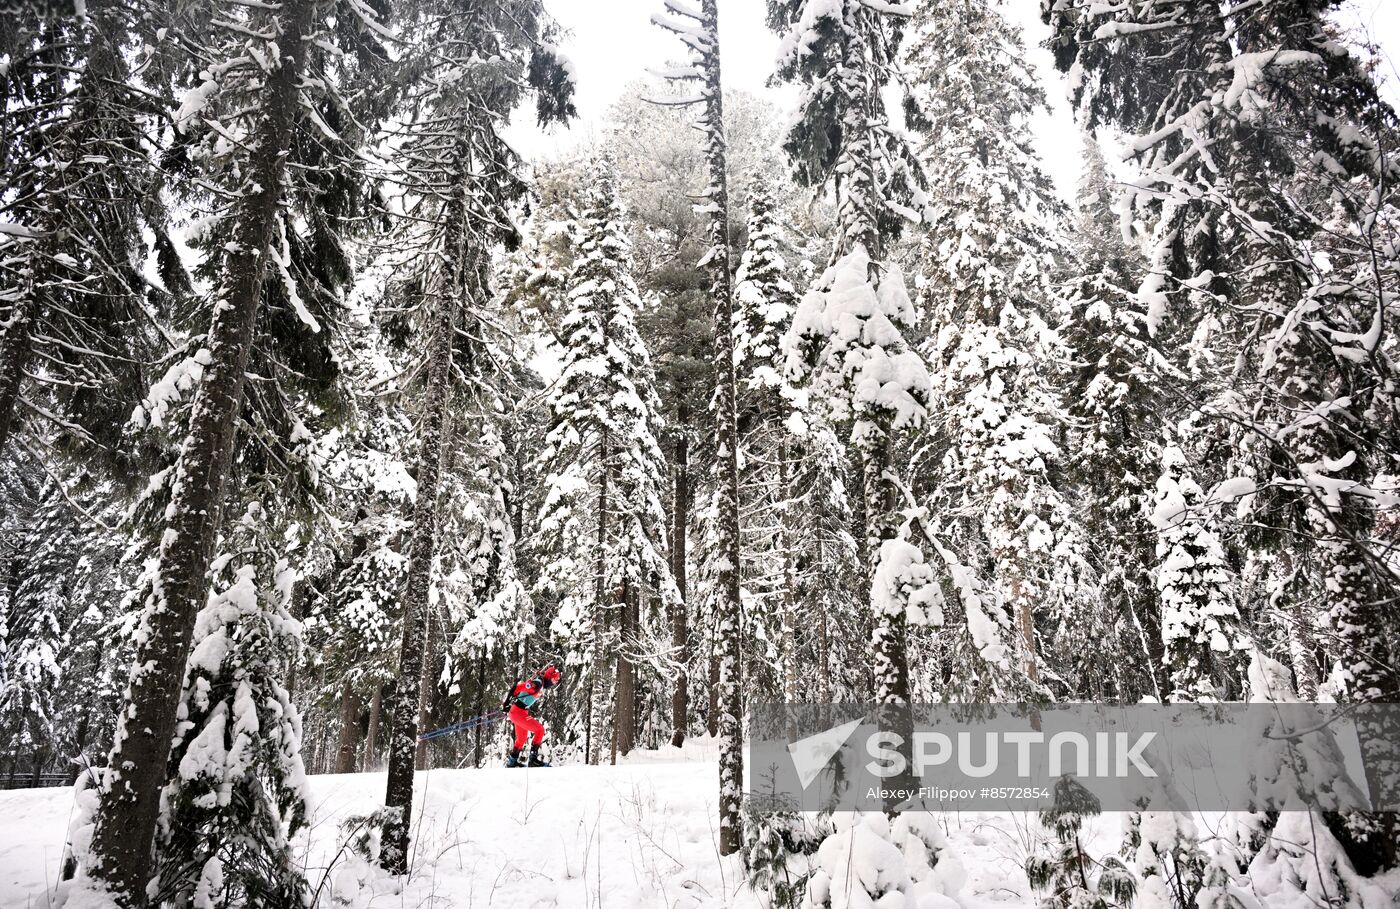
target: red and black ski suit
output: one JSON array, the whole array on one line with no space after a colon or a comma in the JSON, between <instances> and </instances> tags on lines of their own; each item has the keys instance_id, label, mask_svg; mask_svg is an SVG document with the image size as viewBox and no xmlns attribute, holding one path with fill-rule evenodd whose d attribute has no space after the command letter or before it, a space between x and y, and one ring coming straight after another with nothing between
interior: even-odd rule
<instances>
[{"instance_id":1,"label":"red and black ski suit","mask_svg":"<svg viewBox=\"0 0 1400 909\"><path fill-rule=\"evenodd\" d=\"M509 705L508 717L515 729L514 749L518 752L524 748L529 738L533 735L535 748L543 742L546 732L544 725L532 712L545 688L542 677L537 676L517 683L507 701Z\"/></svg>"}]
</instances>

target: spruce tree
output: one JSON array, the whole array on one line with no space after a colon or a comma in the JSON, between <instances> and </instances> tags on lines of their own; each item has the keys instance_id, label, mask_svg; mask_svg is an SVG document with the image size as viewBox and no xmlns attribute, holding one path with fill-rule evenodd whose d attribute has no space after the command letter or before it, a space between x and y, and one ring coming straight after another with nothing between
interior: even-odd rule
<instances>
[{"instance_id":1,"label":"spruce tree","mask_svg":"<svg viewBox=\"0 0 1400 909\"><path fill-rule=\"evenodd\" d=\"M1030 886L1043 894L1038 904L1041 909L1110 909L1135 905L1136 880L1116 855L1097 859L1090 854L1083 828L1085 820L1100 815L1099 799L1067 775L1056 782L1052 804L1040 812L1039 820L1042 827L1053 838L1043 842L1035 852L1026 859L1025 869Z\"/></svg>"},{"instance_id":2,"label":"spruce tree","mask_svg":"<svg viewBox=\"0 0 1400 909\"><path fill-rule=\"evenodd\" d=\"M997 599L1016 624L1021 680L1000 680L1002 691L1040 692L1043 637L1061 623L1074 623L1097 596L1086 561L1086 542L1070 502L1059 443L1067 417L1055 392L1054 364L1066 356L1054 327L1060 306L1055 275L1064 257L1063 209L1031 146L1029 118L1045 99L1025 61L1021 34L992 6L970 0L924 5L915 17L908 57L915 81L911 111L927 136L919 151L936 192L936 212L922 246L923 285L919 300L929 317L923 350L934 370L937 407L932 417L946 443L942 448L919 453L930 461L919 479L936 515L968 557L987 565Z\"/></svg>"},{"instance_id":3,"label":"spruce tree","mask_svg":"<svg viewBox=\"0 0 1400 909\"><path fill-rule=\"evenodd\" d=\"M119 692L109 680L114 656L103 644L121 614L123 598L119 581L123 539L112 528L119 523L125 499L112 484L87 478L70 484L45 475L27 458L0 466L0 492L8 506L0 521L0 740L0 765L14 770L22 760L37 783L39 774L56 772L71 776L94 764L109 738Z\"/></svg>"},{"instance_id":4,"label":"spruce tree","mask_svg":"<svg viewBox=\"0 0 1400 909\"><path fill-rule=\"evenodd\" d=\"M170 780L162 794L164 809L155 844L159 858L153 902L228 907L306 904L310 890L289 842L306 821L308 795L301 755L301 718L281 682L299 646L300 626L288 614L298 574L277 542L300 546L295 529L286 527L286 516L270 514L254 501L229 535L245 556L236 564L229 558L215 566L215 591L198 616L170 759Z\"/></svg>"},{"instance_id":5,"label":"spruce tree","mask_svg":"<svg viewBox=\"0 0 1400 909\"><path fill-rule=\"evenodd\" d=\"M1317 558L1317 593L1326 600L1331 657L1345 668L1336 685L1356 703L1391 698L1400 687L1391 642L1397 639L1393 618L1377 607L1397 585L1370 542L1376 515L1370 493L1385 444L1373 415L1393 410L1372 353L1382 341L1370 282L1338 285L1314 244L1328 244L1340 221L1357 237L1367 235L1380 194L1400 173L1400 157L1382 152L1382 134L1395 128L1396 114L1380 99L1367 68L1339 41L1326 15L1337 3L1272 3L1224 8L1208 0L1181 0L1106 7L1081 0L1058 0L1044 5L1059 66L1071 73L1074 99L1088 125L1111 124L1123 130L1141 172L1123 201L1151 230L1149 266L1138 291L1152 332L1175 320L1185 320L1240 367L1207 412L1244 430L1256 463L1229 471L1275 491L1292 491L1255 503L1270 510L1252 516L1277 531L1285 548ZM1396 864L1394 819L1359 814L1328 820L1341 833L1349 855L1367 874Z\"/></svg>"},{"instance_id":6,"label":"spruce tree","mask_svg":"<svg viewBox=\"0 0 1400 909\"><path fill-rule=\"evenodd\" d=\"M809 186L835 185L838 228L830 266L803 297L783 342L787 369L809 386L814 402L849 433L849 444L860 462L865 528L865 571L870 583L879 567L881 546L900 532L899 466L894 459L900 437L924 424L931 386L923 361L910 347L908 337L917 319L901 270L884 257L907 217L918 219L924 202L923 174L904 136L891 128L881 92L892 78L906 11L896 6L875 7L855 0L833 4L811 0L769 0L769 24L782 33L777 77L801 85L799 110L784 142L799 183ZM875 699L883 705L909 702L906 616L892 604L872 601Z\"/></svg>"},{"instance_id":7,"label":"spruce tree","mask_svg":"<svg viewBox=\"0 0 1400 909\"><path fill-rule=\"evenodd\" d=\"M1103 151L1096 136L1084 134L1085 166L1079 188L1068 268L1074 273L1063 288L1066 309L1059 329L1070 359L1062 391L1071 427L1066 453L1067 469L1088 500L1082 519L1093 564L1101 576L1093 637L1124 657L1107 665L1095 656L1084 660L1074 685L1094 691L1097 697L1118 697L1130 702L1144 695L1164 698L1163 653L1156 591L1150 576L1156 556L1147 502L1156 468L1156 439L1173 404L1155 380L1156 370L1170 367L1163 351L1172 339L1150 338L1135 291L1143 260L1137 249L1123 238L1119 216L1112 208L1116 193ZM1147 659L1147 673L1119 672L1125 664L1135 665L1138 657Z\"/></svg>"},{"instance_id":8,"label":"spruce tree","mask_svg":"<svg viewBox=\"0 0 1400 909\"><path fill-rule=\"evenodd\" d=\"M415 474L416 486L405 566L398 671L394 689L385 802L388 810L381 864L393 874L405 874L421 711L430 685L429 594L443 520L444 463L452 436L451 409L464 370L469 376L479 358L489 356L477 339L493 296L489 287L491 249L518 241L509 212L526 192L516 155L499 133L519 104L532 96L541 125L572 117L572 80L546 37L553 26L538 1L519 6L494 2L475 7L464 17L454 5L446 10L431 2L415 8L409 27L414 39L413 71L433 73L426 95L413 101L404 139L412 164L393 176L410 205L401 215L402 242L426 253L398 288L417 315L422 339L423 388Z\"/></svg>"},{"instance_id":9,"label":"spruce tree","mask_svg":"<svg viewBox=\"0 0 1400 909\"><path fill-rule=\"evenodd\" d=\"M590 191L589 205L579 223L578 246L568 282L569 308L562 324L563 369L548 398L550 422L537 470L543 478L538 528L531 544L541 565L538 589L558 597L554 630L565 642L582 677L584 750L588 762L600 762L612 738L607 732L635 719L608 676L610 665L619 681L628 682L640 640L638 622L649 623L646 613L633 611L631 600L648 591L673 604L677 595L670 573L665 514L661 503L666 465L658 442L659 408L650 356L636 328L636 312L641 304L632 277L614 181L604 164ZM616 730L624 745L630 740L631 728Z\"/></svg>"},{"instance_id":10,"label":"spruce tree","mask_svg":"<svg viewBox=\"0 0 1400 909\"><path fill-rule=\"evenodd\" d=\"M150 877L151 851L183 674L198 611L208 590L206 573L212 557L255 323L268 264L274 256L287 157L299 104L298 86L314 19L315 3L291 0L275 11L238 9L236 18L250 17L275 37L243 39L262 43L274 65L268 72L233 66L225 76L224 97L242 99L237 116L250 137L246 154L241 147L228 153L241 161L223 173L236 200L228 214L230 248L224 260L215 315L209 333L188 436L181 453L144 638L114 741L93 840L94 863L89 876L111 888L122 904L138 905Z\"/></svg>"},{"instance_id":11,"label":"spruce tree","mask_svg":"<svg viewBox=\"0 0 1400 909\"><path fill-rule=\"evenodd\" d=\"M793 252L782 224L784 216L765 185L751 187L747 240L736 277L735 352L743 462L740 504L749 517L743 532L746 560L744 575L753 641L746 676L746 690L781 690L787 700L827 702L832 696L833 672L845 676L833 663L830 628L854 619L847 584L858 571L848 547L850 515L843 476L850 466L833 428L812 409L805 391L793 385L785 370L781 344L798 306L798 295L788 277L791 271L784 258ZM808 607L816 608L816 623L800 620ZM817 684L812 688L802 684L815 671Z\"/></svg>"},{"instance_id":12,"label":"spruce tree","mask_svg":"<svg viewBox=\"0 0 1400 909\"><path fill-rule=\"evenodd\" d=\"M741 806L743 783L743 694L741 684L741 592L744 557L741 538L739 490L739 443L734 318L734 277L731 261L727 138L725 128L717 0L702 0L699 10L674 0L667 0L668 15L654 14L652 22L680 36L692 52L695 65L664 73L671 81L699 84L702 109L700 128L703 132L708 182L701 196L703 209L709 216L709 247L702 260L710 266L715 328L714 361L714 393L711 401L716 453L714 507L718 537L715 543L717 646L719 659L720 811L720 851L724 856L739 851L743 842Z\"/></svg>"},{"instance_id":13,"label":"spruce tree","mask_svg":"<svg viewBox=\"0 0 1400 909\"><path fill-rule=\"evenodd\" d=\"M6 223L0 234L0 452L17 438L28 444L55 432L69 450L83 448L87 457L101 456L119 439L121 427L146 384L145 364L164 353L165 343L149 316L164 311L187 283L168 234L167 216L158 191L159 179L146 138L155 109L129 69L138 41L160 16L144 4L93 2L78 16L39 4L24 4L1 39L5 58L3 115L7 124L0 154L0 177L6 189L0 207ZM34 430L17 437L17 430L32 422Z\"/></svg>"},{"instance_id":14,"label":"spruce tree","mask_svg":"<svg viewBox=\"0 0 1400 909\"><path fill-rule=\"evenodd\" d=\"M1152 521L1158 529L1156 585L1160 595L1162 638L1171 687L1170 701L1222 700L1238 692L1242 676L1239 654L1250 647L1233 600L1229 570L1222 545L1212 525L1215 508L1192 478L1182 449L1169 444L1162 453L1162 474L1157 481Z\"/></svg>"}]
</instances>

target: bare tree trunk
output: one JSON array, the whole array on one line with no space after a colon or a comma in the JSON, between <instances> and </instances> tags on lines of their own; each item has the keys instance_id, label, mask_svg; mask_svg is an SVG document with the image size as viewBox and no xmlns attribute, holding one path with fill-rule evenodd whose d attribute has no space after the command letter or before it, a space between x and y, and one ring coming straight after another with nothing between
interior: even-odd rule
<instances>
[{"instance_id":1,"label":"bare tree trunk","mask_svg":"<svg viewBox=\"0 0 1400 909\"><path fill-rule=\"evenodd\" d=\"M831 600L824 586L819 589L817 609L818 615L817 638L817 676L818 688L816 700L821 704L830 704L832 699L830 620ZM825 554L825 545L821 535L822 531L819 525L814 530L813 560L814 577L824 578Z\"/></svg>"},{"instance_id":2,"label":"bare tree trunk","mask_svg":"<svg viewBox=\"0 0 1400 909\"><path fill-rule=\"evenodd\" d=\"M370 704L368 721L362 760L362 770L369 771L377 769L378 765L378 738L381 720L383 688L377 684Z\"/></svg>"},{"instance_id":3,"label":"bare tree trunk","mask_svg":"<svg viewBox=\"0 0 1400 909\"><path fill-rule=\"evenodd\" d=\"M728 231L729 219L726 138L724 124L717 0L702 0L701 22L706 34L701 60L706 88L703 120L709 176L710 245L715 331L715 423L718 475L717 493L719 563L718 567L719 733L720 740L719 797L720 853L727 856L742 848L743 728L743 701L741 683L741 561L736 374L734 360L734 318L732 276Z\"/></svg>"},{"instance_id":4,"label":"bare tree trunk","mask_svg":"<svg viewBox=\"0 0 1400 909\"><path fill-rule=\"evenodd\" d=\"M22 294L14 306L4 333L0 335L0 452L3 452L16 420L15 411L20 393L22 379L30 357L35 310L37 305L32 288Z\"/></svg>"},{"instance_id":5,"label":"bare tree trunk","mask_svg":"<svg viewBox=\"0 0 1400 909\"><path fill-rule=\"evenodd\" d=\"M637 713L635 668L630 657L636 645L636 616L635 601L638 595L635 586L624 581L618 599L620 618L620 631L616 675L615 752L625 756L634 746Z\"/></svg>"},{"instance_id":6,"label":"bare tree trunk","mask_svg":"<svg viewBox=\"0 0 1400 909\"><path fill-rule=\"evenodd\" d=\"M339 718L339 734L335 773L353 773L355 768L356 747L358 743L359 733L360 700L348 678L343 682L341 694Z\"/></svg>"},{"instance_id":7,"label":"bare tree trunk","mask_svg":"<svg viewBox=\"0 0 1400 909\"><path fill-rule=\"evenodd\" d=\"M408 830L410 825L418 728L418 683L423 669L431 567L436 553L439 478L444 455L456 305L465 292L468 271L476 273L476 262L467 262L465 212L459 209L450 219L448 232L456 240L448 246L457 254L450 291L436 296L439 307L429 349L428 375L418 453L416 499L403 598L404 612L398 681L395 687L385 800L387 808L398 809L398 816L384 831L381 865L393 875L407 873Z\"/></svg>"},{"instance_id":8,"label":"bare tree trunk","mask_svg":"<svg viewBox=\"0 0 1400 909\"><path fill-rule=\"evenodd\" d=\"M266 269L275 235L293 128L299 108L297 86L305 60L304 34L309 30L316 4L311 0L284 0L278 9L278 67L267 75L262 104L263 119L250 139L253 147L242 185L229 222L230 245L224 259L219 298L207 341L208 359L193 405L189 429L179 457L143 639L128 688L95 821L93 848L97 864L92 875L109 885L119 906L143 906L152 868L152 846L196 612L207 598L209 568L221 516L225 483L235 446L237 418L243 402L245 376Z\"/></svg>"},{"instance_id":9,"label":"bare tree trunk","mask_svg":"<svg viewBox=\"0 0 1400 909\"><path fill-rule=\"evenodd\" d=\"M1022 670L1033 686L1039 679L1037 646L1031 600L1023 591L1023 582L1019 577L1012 581L1011 601L1015 604L1018 627L1022 652Z\"/></svg>"},{"instance_id":10,"label":"bare tree trunk","mask_svg":"<svg viewBox=\"0 0 1400 909\"><path fill-rule=\"evenodd\" d=\"M419 678L417 711L418 711L418 729L426 730L431 719L432 697L435 687L436 637L438 632L434 627L434 617L430 609L424 622L424 657ZM427 741L419 739L416 744L415 759L415 768L421 771L427 769L428 747Z\"/></svg>"},{"instance_id":11,"label":"bare tree trunk","mask_svg":"<svg viewBox=\"0 0 1400 909\"><path fill-rule=\"evenodd\" d=\"M680 669L676 677L672 700L672 746L678 748L683 745L689 726L689 680L687 667L688 635L686 557L686 541L690 494L689 461L688 456L689 440L685 432L688 414L688 408L683 398L678 408L678 421L683 429L677 439L675 453L675 478L673 526L671 545L672 574L679 592L680 602L674 607L671 621L672 643Z\"/></svg>"},{"instance_id":12,"label":"bare tree trunk","mask_svg":"<svg viewBox=\"0 0 1400 909\"><path fill-rule=\"evenodd\" d=\"M602 725L604 718L601 708L603 682L607 661L607 562L606 555L609 511L611 442L610 436L605 428L600 444L600 469L594 615L592 632L593 662L589 688L589 729L586 762L596 764L601 762Z\"/></svg>"},{"instance_id":13,"label":"bare tree trunk","mask_svg":"<svg viewBox=\"0 0 1400 909\"><path fill-rule=\"evenodd\" d=\"M706 731L712 737L717 737L719 733L720 689L720 666L718 636L718 618L712 614L709 618L706 640L708 669L707 678L707 694L708 698L706 722Z\"/></svg>"},{"instance_id":14,"label":"bare tree trunk","mask_svg":"<svg viewBox=\"0 0 1400 909\"><path fill-rule=\"evenodd\" d=\"M1305 613L1305 606L1301 601L1294 599L1288 624L1288 647L1298 695L1304 702L1316 699L1320 682L1313 655L1313 643L1309 618Z\"/></svg>"}]
</instances>

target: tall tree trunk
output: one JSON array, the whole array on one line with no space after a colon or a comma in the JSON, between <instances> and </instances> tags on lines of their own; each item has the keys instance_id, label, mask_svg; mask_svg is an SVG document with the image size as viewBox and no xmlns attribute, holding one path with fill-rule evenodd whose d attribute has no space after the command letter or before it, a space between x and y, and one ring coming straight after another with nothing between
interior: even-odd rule
<instances>
[{"instance_id":1,"label":"tall tree trunk","mask_svg":"<svg viewBox=\"0 0 1400 909\"><path fill-rule=\"evenodd\" d=\"M701 13L706 42L700 57L706 90L703 116L709 184L707 198L710 220L710 260L714 306L716 392L713 399L716 440L718 535L718 638L719 664L718 693L720 750L719 763L719 802L720 854L729 856L742 848L742 816L743 762L741 664L741 558L736 374L734 360L734 320L732 274L729 239L729 204L717 0L702 0Z\"/></svg>"},{"instance_id":2,"label":"tall tree trunk","mask_svg":"<svg viewBox=\"0 0 1400 909\"><path fill-rule=\"evenodd\" d=\"M818 690L816 699L819 704L830 704L832 696L831 653L830 621L831 601L824 580L824 567L826 563L825 550L821 527L819 523L814 527L813 556L813 576L821 580L817 595L818 623L816 649Z\"/></svg>"},{"instance_id":3,"label":"tall tree trunk","mask_svg":"<svg viewBox=\"0 0 1400 909\"><path fill-rule=\"evenodd\" d=\"M636 679L634 666L630 656L636 645L635 637L636 631L634 603L637 597L636 585L630 584L624 579L617 600L620 619L620 629L616 671L615 751L625 756L633 749L637 716Z\"/></svg>"},{"instance_id":4,"label":"tall tree trunk","mask_svg":"<svg viewBox=\"0 0 1400 909\"><path fill-rule=\"evenodd\" d=\"M348 677L343 683L340 702L338 747L334 773L352 773L355 769L356 747L358 743L359 731L360 699Z\"/></svg>"},{"instance_id":5,"label":"tall tree trunk","mask_svg":"<svg viewBox=\"0 0 1400 909\"><path fill-rule=\"evenodd\" d=\"M4 331L0 336L0 454L4 451L16 420L15 412L20 394L23 374L30 358L35 310L38 304L32 290L22 294L15 304Z\"/></svg>"},{"instance_id":6,"label":"tall tree trunk","mask_svg":"<svg viewBox=\"0 0 1400 909\"><path fill-rule=\"evenodd\" d=\"M436 639L438 632L434 627L434 617L430 608L424 622L424 656L419 678L418 693L418 729L423 730L427 729L431 716L433 696L435 688ZM428 769L427 762L428 742L420 739L416 742L415 759L415 768L420 771Z\"/></svg>"},{"instance_id":7,"label":"tall tree trunk","mask_svg":"<svg viewBox=\"0 0 1400 909\"><path fill-rule=\"evenodd\" d=\"M600 459L601 465L599 483L598 516L594 614L592 620L593 667L590 675L588 737L586 744L586 762L595 764L600 763L603 732L604 712L601 708L607 659L607 571L608 519L610 504L610 476L611 442L610 435L605 428L600 443Z\"/></svg>"},{"instance_id":8,"label":"tall tree trunk","mask_svg":"<svg viewBox=\"0 0 1400 909\"><path fill-rule=\"evenodd\" d=\"M1031 598L1025 594L1023 587L1024 581L1018 577L1012 581L1010 601L1015 605L1022 655L1022 671L1034 686L1039 680L1038 657Z\"/></svg>"},{"instance_id":9,"label":"tall tree trunk","mask_svg":"<svg viewBox=\"0 0 1400 909\"><path fill-rule=\"evenodd\" d=\"M383 693L383 685L376 685L369 709L369 713L361 766L364 771L376 770L378 766L378 739L381 722Z\"/></svg>"},{"instance_id":10,"label":"tall tree trunk","mask_svg":"<svg viewBox=\"0 0 1400 909\"><path fill-rule=\"evenodd\" d=\"M880 426L878 437L863 454L864 491L870 561L867 567L867 587L873 586L874 573L879 564L881 545L897 534L897 490L886 474L890 466L891 444L888 426ZM875 667L876 700L878 704L904 704L909 700L909 684L906 645L907 633L904 612L892 613L879 611L874 614L873 644Z\"/></svg>"},{"instance_id":11,"label":"tall tree trunk","mask_svg":"<svg viewBox=\"0 0 1400 909\"><path fill-rule=\"evenodd\" d=\"M1312 633L1316 621L1308 605L1292 590L1286 594L1290 601L1287 633L1289 657L1298 695L1303 701L1312 701L1316 699L1320 682L1313 651L1315 644Z\"/></svg>"},{"instance_id":12,"label":"tall tree trunk","mask_svg":"<svg viewBox=\"0 0 1400 909\"><path fill-rule=\"evenodd\" d=\"M688 407L683 398L678 407L678 421L682 429L676 441L675 458L675 487L673 501L673 525L671 545L672 572L679 594L679 602L674 606L671 621L672 643L680 668L675 679L672 700L672 746L678 748L683 745L689 726L689 680L686 660L688 649L688 597L686 571L686 541L690 493L689 460L689 440L686 430L688 419Z\"/></svg>"},{"instance_id":13,"label":"tall tree trunk","mask_svg":"<svg viewBox=\"0 0 1400 909\"><path fill-rule=\"evenodd\" d=\"M909 708L910 690L907 657L907 622L903 610L888 611L878 608L872 595L872 649L874 653L873 676L880 728L895 732L901 743L898 748L904 760L905 772L891 780L891 792L917 785L917 778L912 775L912 718ZM867 444L862 456L870 562L867 567L867 589L874 591L874 575L880 564L882 543L896 536L898 517L896 509L898 491L889 477L892 443L887 421L877 429L878 438ZM895 815L903 797L892 795L885 800L884 811L891 816Z\"/></svg>"},{"instance_id":14,"label":"tall tree trunk","mask_svg":"<svg viewBox=\"0 0 1400 909\"><path fill-rule=\"evenodd\" d=\"M277 13L279 66L266 77L262 107L263 119L254 132L244 184L229 221L230 251L225 254L219 299L207 339L208 361L193 404L189 430L179 457L143 639L130 680L95 821L93 876L109 884L118 906L143 906L152 868L152 846L196 612L208 598L208 572L222 512L225 482L235 447L237 418L243 401L245 376L266 270L274 240L293 129L299 107L297 85L305 63L305 40L316 6L314 0L284 0Z\"/></svg>"},{"instance_id":15,"label":"tall tree trunk","mask_svg":"<svg viewBox=\"0 0 1400 909\"><path fill-rule=\"evenodd\" d=\"M783 503L778 513L777 544L782 557L781 626L782 681L784 688L784 700L790 703L799 700L796 696L799 689L799 658L796 631L796 614L794 590L796 582L793 540L791 536L794 518L788 509L793 496L788 443L784 438L778 448L779 488Z\"/></svg>"},{"instance_id":16,"label":"tall tree trunk","mask_svg":"<svg viewBox=\"0 0 1400 909\"><path fill-rule=\"evenodd\" d=\"M714 365L715 392L711 400L716 449L716 555L715 650L712 674L710 723L720 740L719 781L720 851L724 856L736 852L742 845L741 806L743 769L741 661L741 554L738 458L739 441L735 365L733 285L729 238L729 196L717 0L702 0L698 11L692 7L667 3L668 12L696 21L698 28L662 15L652 21L680 35L697 58L697 65L672 78L700 81L701 129L704 135L708 181L705 210L709 215L709 249L705 257L710 267L715 330Z\"/></svg>"},{"instance_id":17,"label":"tall tree trunk","mask_svg":"<svg viewBox=\"0 0 1400 909\"><path fill-rule=\"evenodd\" d=\"M428 374L417 464L417 489L403 600L403 626L398 677L394 692L385 802L389 809L398 809L398 816L384 831L381 864L388 873L401 875L407 872L408 833L411 817L418 725L418 683L423 667L431 570L436 551L439 482L444 453L451 375L455 309L464 292L467 270L478 268L466 258L480 253L466 248L465 212L458 210L449 224L449 235L457 241L448 245L456 253L449 292L437 295L438 311L429 350Z\"/></svg>"},{"instance_id":18,"label":"tall tree trunk","mask_svg":"<svg viewBox=\"0 0 1400 909\"><path fill-rule=\"evenodd\" d=\"M719 619L712 610L709 616L706 636L707 672L707 699L706 732L712 737L717 737L719 733L720 689L720 659L718 637Z\"/></svg>"}]
</instances>

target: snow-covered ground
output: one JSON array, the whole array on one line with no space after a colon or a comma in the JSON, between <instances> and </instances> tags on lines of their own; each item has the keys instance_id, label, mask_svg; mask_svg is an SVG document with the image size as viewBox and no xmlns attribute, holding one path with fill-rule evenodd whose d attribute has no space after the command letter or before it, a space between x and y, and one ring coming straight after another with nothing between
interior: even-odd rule
<instances>
[{"instance_id":1,"label":"snow-covered ground","mask_svg":"<svg viewBox=\"0 0 1400 909\"><path fill-rule=\"evenodd\" d=\"M383 805L383 773L312 776L313 807L310 828L298 842L321 907L455 909L592 909L760 907L764 901L747 887L738 857L720 858L716 846L716 797L718 770L707 742L685 751L642 752L618 767L567 766L545 769L435 770L418 776L412 873L402 888L346 849L345 821ZM71 789L0 791L0 909L43 909L59 868L72 800ZM1022 866L1035 820L1025 815L948 815L942 820L967 875L963 903L970 909L1018 909L1032 905ZM1117 819L1104 818L1105 834L1116 835Z\"/></svg>"}]
</instances>

